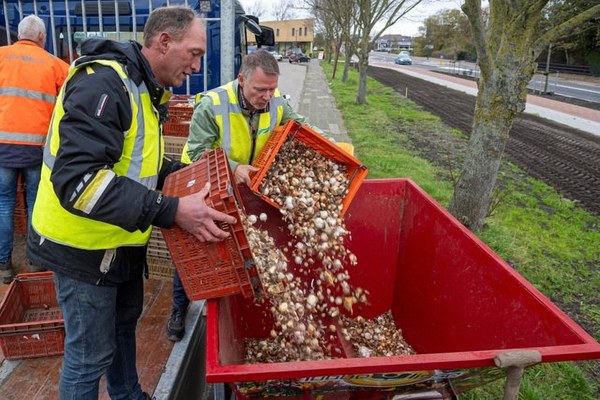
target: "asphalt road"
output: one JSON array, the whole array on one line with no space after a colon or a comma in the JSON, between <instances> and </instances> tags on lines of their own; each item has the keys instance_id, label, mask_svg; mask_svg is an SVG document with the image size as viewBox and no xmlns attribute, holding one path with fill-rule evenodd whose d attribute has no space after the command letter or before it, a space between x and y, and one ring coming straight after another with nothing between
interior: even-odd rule
<instances>
[{"instance_id":1,"label":"asphalt road","mask_svg":"<svg viewBox=\"0 0 600 400\"><path fill-rule=\"evenodd\" d=\"M546 84L546 77L541 74L535 74L528 86L528 88L537 92L547 92L562 96L600 103L600 79L596 82L586 82L578 80L574 80L571 76L565 76L558 73L549 73L548 80ZM434 59L427 59L423 57L413 57L413 65L425 69L452 73L454 74L478 77L479 71L476 64L464 61L455 62L450 60ZM396 55L394 54L379 52L372 52L369 58L375 61L392 63Z\"/></svg>"}]
</instances>

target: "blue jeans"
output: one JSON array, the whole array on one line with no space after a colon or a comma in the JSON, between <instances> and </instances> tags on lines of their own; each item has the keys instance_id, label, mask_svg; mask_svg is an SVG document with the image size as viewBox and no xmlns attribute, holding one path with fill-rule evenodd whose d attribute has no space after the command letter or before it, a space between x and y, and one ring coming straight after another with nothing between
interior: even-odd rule
<instances>
[{"instance_id":1,"label":"blue jeans","mask_svg":"<svg viewBox=\"0 0 600 400\"><path fill-rule=\"evenodd\" d=\"M123 399L141 400L145 398L139 384L136 366L136 326L143 307L143 280L141 276L117 286L98 286L72 279L59 273L54 274L57 297L65 322L65 349L59 385L59 400L98 400L99 382L102 375L106 373L107 389L112 400Z\"/></svg>"},{"instance_id":2,"label":"blue jeans","mask_svg":"<svg viewBox=\"0 0 600 400\"><path fill-rule=\"evenodd\" d=\"M173 308L180 309L185 309L189 306L190 301L186 294L183 286L179 276L177 270L174 271L173 288Z\"/></svg>"},{"instance_id":3,"label":"blue jeans","mask_svg":"<svg viewBox=\"0 0 600 400\"><path fill-rule=\"evenodd\" d=\"M19 172L22 172L25 186L26 203L28 212L28 223L30 226L32 212L40 180L41 166L24 168L12 168L0 167L0 263L5 263L10 260L13 248L14 230L14 214L16 198L18 178Z\"/></svg>"}]
</instances>

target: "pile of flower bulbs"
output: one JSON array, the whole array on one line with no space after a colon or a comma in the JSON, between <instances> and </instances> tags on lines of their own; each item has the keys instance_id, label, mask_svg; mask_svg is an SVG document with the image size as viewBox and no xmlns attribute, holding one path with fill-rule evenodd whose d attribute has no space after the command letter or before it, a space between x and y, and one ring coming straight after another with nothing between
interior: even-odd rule
<instances>
[{"instance_id":1,"label":"pile of flower bulbs","mask_svg":"<svg viewBox=\"0 0 600 400\"><path fill-rule=\"evenodd\" d=\"M351 343L358 357L370 357L393 356L411 355L415 353L411 346L404 340L401 329L396 328L391 312L389 311L373 319L366 319L360 316L354 318L350 318L343 316L341 317L343 327L341 331L347 341Z\"/></svg>"},{"instance_id":2,"label":"pile of flower bulbs","mask_svg":"<svg viewBox=\"0 0 600 400\"><path fill-rule=\"evenodd\" d=\"M258 219L265 221L266 215L248 216L246 230L264 288L270 302L274 325L270 339L246 341L246 362L277 362L311 360L341 357L343 352L339 345L340 335L346 340L354 340L351 318L345 317L342 323L342 310L346 309L346 314L353 315L356 305L367 304L369 292L359 287L353 288L349 283L350 275L346 267L357 265L357 257L345 247L345 240L350 238L341 214L343 201L349 185L347 170L345 166L323 156L313 149L296 140L288 140L281 147L263 181L261 192L281 206L280 211L292 238L282 250L278 249L267 233L253 226ZM372 356L389 353L368 349ZM385 332L391 338L396 338L389 328ZM358 316L358 323L362 323L364 319ZM356 339L364 347L363 341Z\"/></svg>"},{"instance_id":3,"label":"pile of flower bulbs","mask_svg":"<svg viewBox=\"0 0 600 400\"><path fill-rule=\"evenodd\" d=\"M294 276L288 269L287 258L275 244L271 236L265 231L253 226L256 221L256 216L250 215L244 223L249 243L266 296L270 302L270 309L274 322L274 326L270 333L270 338L263 340L247 339L245 344L246 350L246 362L250 363L265 362L278 362L323 359L325 357L318 340L323 334L323 327L316 314L315 297L312 293L306 295L299 278ZM265 220L267 215L261 214L261 219Z\"/></svg>"},{"instance_id":4,"label":"pile of flower bulbs","mask_svg":"<svg viewBox=\"0 0 600 400\"><path fill-rule=\"evenodd\" d=\"M289 242L286 251L298 272L312 279L316 271L315 289L319 311L334 318L338 316L342 306L352 314L354 305L359 302L366 303L368 293L360 288L353 289L348 282L350 276L345 266L358 264L356 256L346 248L344 242L346 237L350 238L341 214L343 201L349 185L346 167L328 158L297 140L288 140L281 147L263 181L262 193L280 205L283 218L288 224L288 229L294 240Z\"/></svg>"}]
</instances>

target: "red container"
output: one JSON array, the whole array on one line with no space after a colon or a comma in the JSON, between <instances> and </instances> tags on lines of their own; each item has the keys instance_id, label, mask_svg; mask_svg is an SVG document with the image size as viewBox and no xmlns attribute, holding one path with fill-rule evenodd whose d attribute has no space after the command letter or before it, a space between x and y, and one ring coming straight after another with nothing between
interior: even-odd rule
<instances>
[{"instance_id":1,"label":"red container","mask_svg":"<svg viewBox=\"0 0 600 400\"><path fill-rule=\"evenodd\" d=\"M184 95L173 95L169 101L168 108L168 118L163 125L163 131L165 136L184 137L188 137L190 123L193 113L193 106L194 96Z\"/></svg>"},{"instance_id":2,"label":"red container","mask_svg":"<svg viewBox=\"0 0 600 400\"><path fill-rule=\"evenodd\" d=\"M281 206L267 196L262 194L261 189L268 171L275 160L276 155L283 144L288 140L296 140L319 153L325 157L338 163L346 166L349 183L346 195L343 201L342 215L348 208L358 189L366 177L368 172L366 166L350 154L326 138L305 125L300 124L294 120L290 120L284 125L274 130L253 164L253 166L260 169L252 178L251 190L263 199L263 200L276 207Z\"/></svg>"},{"instance_id":3,"label":"red container","mask_svg":"<svg viewBox=\"0 0 600 400\"><path fill-rule=\"evenodd\" d=\"M0 306L0 346L6 359L14 359L29 358L62 354L64 350L64 321L57 302L52 271L37 273L19 274L10 285Z\"/></svg>"},{"instance_id":4,"label":"red container","mask_svg":"<svg viewBox=\"0 0 600 400\"><path fill-rule=\"evenodd\" d=\"M172 229L162 229L163 235L188 297L193 300L198 300L240 293L247 298L252 298L260 292L261 286L256 270L244 228L241 221L236 198L239 198L236 185L232 184L233 177L228 160L222 149L218 148L205 154L200 160L168 176L163 189L164 195L180 197L199 192L207 182L211 183L210 193L205 200L207 205L235 217L238 222L234 225L219 223L220 228L231 233L230 237L218 243L202 243L191 234L177 226Z\"/></svg>"},{"instance_id":5,"label":"red container","mask_svg":"<svg viewBox=\"0 0 600 400\"><path fill-rule=\"evenodd\" d=\"M346 215L347 228L353 233L347 247L358 257L358 265L350 268L351 284L370 290L370 304L354 311L369 319L391 309L396 325L418 354L401 357L356 358L349 350L344 359L262 364L244 364L244 338L267 338L272 325L269 312L239 296L209 300L207 314L207 382L230 382L239 399L258 397L296 399L391 399L406 395L427 394L428 398L449 398L504 376L504 371L494 366L494 356L510 350L536 349L542 354L542 362L595 359L600 358L600 344L487 247L414 183L407 179L365 180ZM279 244L287 240L280 228L284 225L272 209L247 192L244 196L245 209L250 213L267 212L270 232Z\"/></svg>"}]
</instances>

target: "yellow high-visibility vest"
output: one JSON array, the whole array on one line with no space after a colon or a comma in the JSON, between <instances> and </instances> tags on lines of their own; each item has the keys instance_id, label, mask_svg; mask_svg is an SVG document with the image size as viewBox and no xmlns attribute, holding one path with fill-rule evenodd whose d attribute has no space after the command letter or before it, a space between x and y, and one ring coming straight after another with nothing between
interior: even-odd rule
<instances>
[{"instance_id":1,"label":"yellow high-visibility vest","mask_svg":"<svg viewBox=\"0 0 600 400\"><path fill-rule=\"evenodd\" d=\"M56 195L50 178L60 143L59 125L65 114L63 103L64 92L69 80L81 69L85 69L88 74L94 73L94 63L111 67L119 74L129 95L132 111L131 125L124 133L124 142L121 159L110 169L100 170L84 188L77 188L73 195L80 199L73 206L86 215L90 213L97 201L111 181L118 176L124 176L142 184L149 189L156 189L164 148L164 143L160 130L158 113L152 104L150 94L144 82L137 85L128 77L122 65L115 61L103 60L94 60L71 69L64 85L58 97L44 150L44 160L41 173L41 178L32 218L32 226L41 237L77 248L90 250L109 249L124 246L145 245L149 239L151 230L130 232L118 226L73 214L62 207Z\"/></svg>"}]
</instances>

